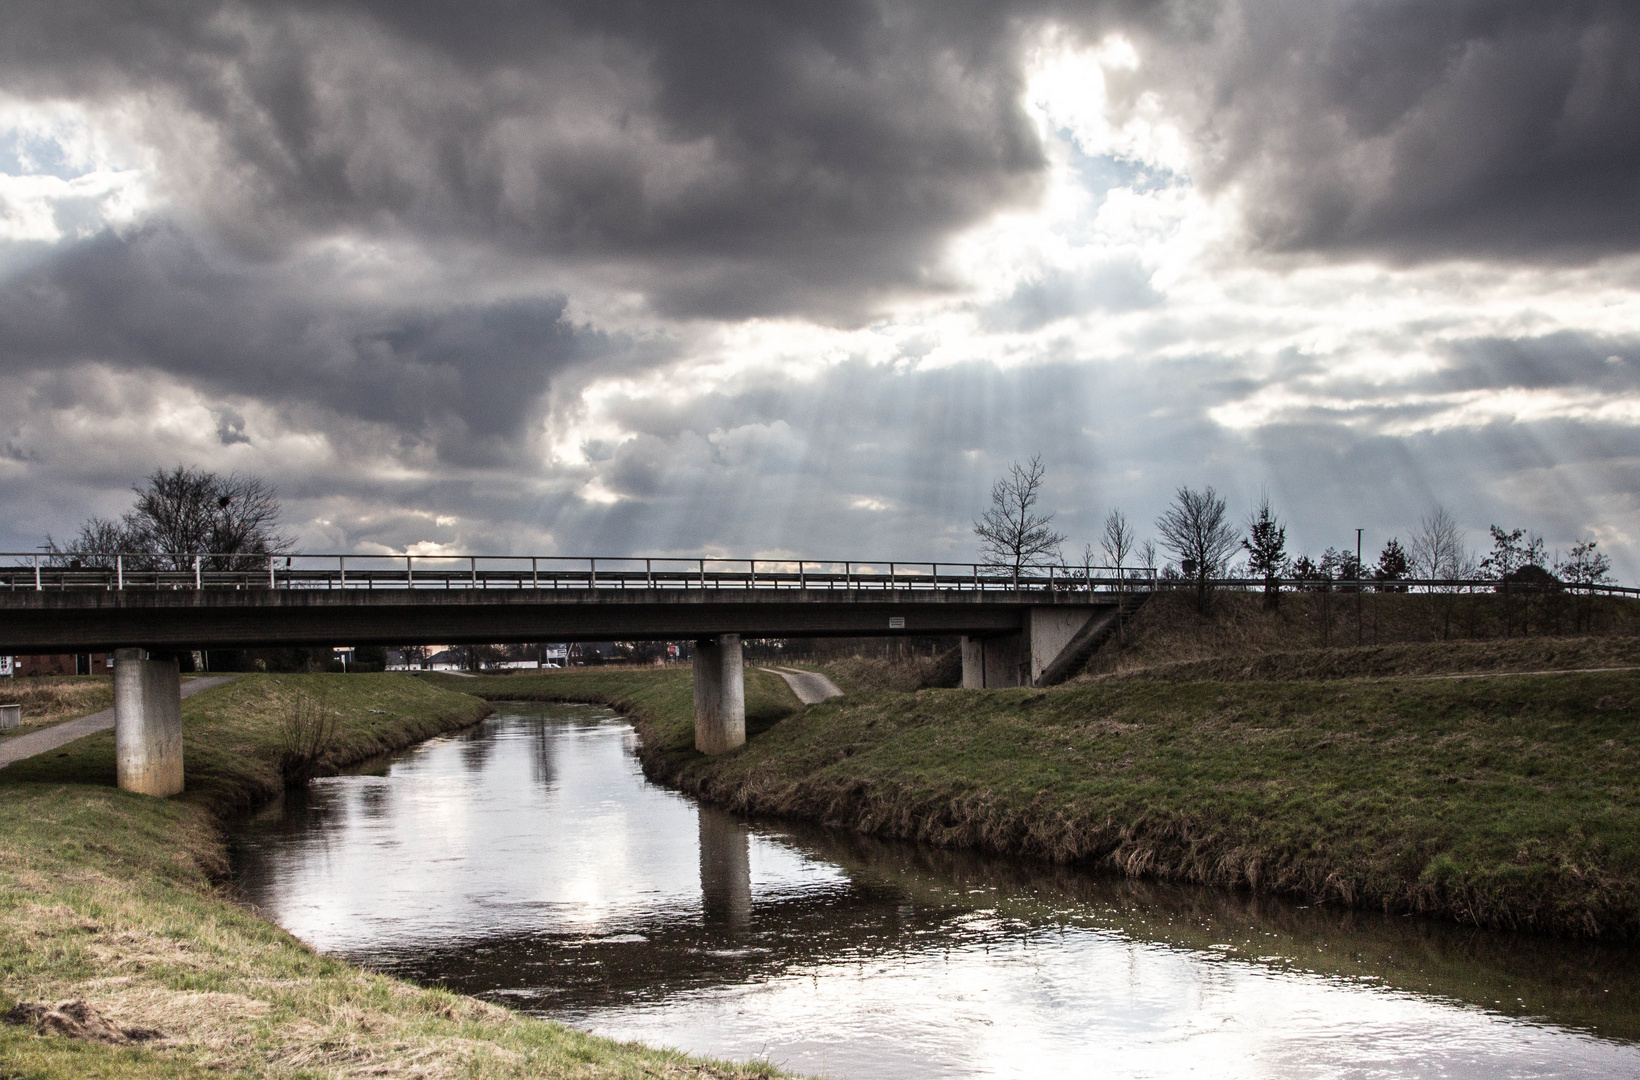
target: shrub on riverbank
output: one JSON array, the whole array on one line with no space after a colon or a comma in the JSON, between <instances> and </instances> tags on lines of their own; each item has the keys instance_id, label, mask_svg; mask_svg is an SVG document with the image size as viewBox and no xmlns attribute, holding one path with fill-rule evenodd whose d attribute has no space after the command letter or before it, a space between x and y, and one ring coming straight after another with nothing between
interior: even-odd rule
<instances>
[{"instance_id":1,"label":"shrub on riverbank","mask_svg":"<svg viewBox=\"0 0 1640 1080\"><path fill-rule=\"evenodd\" d=\"M640 724L649 775L734 811L794 816L869 833L1110 868L1130 875L1285 893L1342 904L1444 916L1484 926L1633 939L1640 934L1640 678L1631 673L1334 683L1311 681L1222 683L1107 680L1050 690L946 691L848 696L798 710L732 754L710 759L693 752L688 672L573 672L501 680L508 695L606 701L632 713ZM487 679L468 689L493 694Z\"/></svg>"},{"instance_id":2,"label":"shrub on riverbank","mask_svg":"<svg viewBox=\"0 0 1640 1080\"><path fill-rule=\"evenodd\" d=\"M17 1022L0 1023L0 1076L41 1078L359 1075L402 1077L668 1076L733 1077L770 1075L767 1070L711 1065L670 1052L617 1044L452 993L422 989L318 955L212 885L227 867L215 813L253 803L283 789L277 765L279 712L297 693L323 691L339 722L329 761L333 768L476 722L489 710L484 702L406 676L251 676L187 699L183 705L188 792L168 801L114 790L111 734L71 742L60 751L0 770L0 1010ZM37 1025L78 1034L36 1035Z\"/></svg>"}]
</instances>

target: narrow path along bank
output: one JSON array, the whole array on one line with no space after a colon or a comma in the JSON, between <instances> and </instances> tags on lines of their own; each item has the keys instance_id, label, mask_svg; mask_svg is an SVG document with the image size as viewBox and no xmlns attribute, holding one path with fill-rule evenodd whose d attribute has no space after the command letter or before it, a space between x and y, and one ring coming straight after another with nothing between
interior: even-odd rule
<instances>
[{"instance_id":1,"label":"narrow path along bank","mask_svg":"<svg viewBox=\"0 0 1640 1080\"><path fill-rule=\"evenodd\" d=\"M1520 676L1471 681L1426 680L1215 682L1103 681L1049 690L955 691L850 695L803 708L772 672L747 672L747 747L713 759L694 752L689 671L575 671L463 681L463 689L486 696L606 702L631 714L640 728L647 775L732 811L800 818L868 833L1111 869L1134 876L1282 893L1331 903L1437 916L1489 927L1632 940L1640 936L1640 675L1630 672Z\"/></svg>"},{"instance_id":2,"label":"narrow path along bank","mask_svg":"<svg viewBox=\"0 0 1640 1080\"><path fill-rule=\"evenodd\" d=\"M115 722L115 713L112 707L50 727L18 736L0 744L0 769L21 760L42 754L94 733L112 729ZM239 676L230 675L195 678L182 682L179 695L185 699L196 693L227 683Z\"/></svg>"},{"instance_id":3,"label":"narrow path along bank","mask_svg":"<svg viewBox=\"0 0 1640 1080\"><path fill-rule=\"evenodd\" d=\"M832 680L823 673L792 668L764 668L782 678L790 687L800 702L806 705L815 704L830 698L842 696L843 692Z\"/></svg>"},{"instance_id":4,"label":"narrow path along bank","mask_svg":"<svg viewBox=\"0 0 1640 1080\"><path fill-rule=\"evenodd\" d=\"M299 694L322 697L339 721L329 766L352 764L479 721L491 710L483 700L399 675L250 675L190 698L182 707L188 791L166 801L115 790L112 732L100 732L0 770L0 1015L0 1072L36 1077L203 1077L241 1071L270 1076L322 1074L524 1076L764 1076L770 1071L688 1059L679 1054L610 1042L458 995L423 989L319 955L231 899L216 883L227 867L219 816L280 794L278 725Z\"/></svg>"}]
</instances>

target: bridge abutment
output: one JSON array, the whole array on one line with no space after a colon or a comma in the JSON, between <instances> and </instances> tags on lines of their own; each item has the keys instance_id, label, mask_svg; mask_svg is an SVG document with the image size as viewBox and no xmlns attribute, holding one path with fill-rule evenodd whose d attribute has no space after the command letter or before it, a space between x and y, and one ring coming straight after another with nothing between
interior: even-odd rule
<instances>
[{"instance_id":1,"label":"bridge abutment","mask_svg":"<svg viewBox=\"0 0 1640 1080\"><path fill-rule=\"evenodd\" d=\"M160 797L179 794L184 788L180 682L176 659L149 659L144 649L116 649L114 671L114 698L117 783L120 789Z\"/></svg>"},{"instance_id":2,"label":"bridge abutment","mask_svg":"<svg viewBox=\"0 0 1640 1080\"><path fill-rule=\"evenodd\" d=\"M693 665L696 749L708 754L721 754L745 744L745 703L743 653L739 634L724 634L695 642Z\"/></svg>"},{"instance_id":3,"label":"bridge abutment","mask_svg":"<svg viewBox=\"0 0 1640 1080\"><path fill-rule=\"evenodd\" d=\"M1033 608L1025 613L1021 633L982 637L966 636L961 639L963 689L986 689L1048 685L1066 678L1085 657L1107 624L1114 626L1115 609L1080 605L1062 605Z\"/></svg>"},{"instance_id":4,"label":"bridge abutment","mask_svg":"<svg viewBox=\"0 0 1640 1080\"><path fill-rule=\"evenodd\" d=\"M1027 653L1024 635L1012 634L987 637L963 637L961 642L962 656L962 687L968 689L991 689L1023 686L1024 658Z\"/></svg>"}]
</instances>

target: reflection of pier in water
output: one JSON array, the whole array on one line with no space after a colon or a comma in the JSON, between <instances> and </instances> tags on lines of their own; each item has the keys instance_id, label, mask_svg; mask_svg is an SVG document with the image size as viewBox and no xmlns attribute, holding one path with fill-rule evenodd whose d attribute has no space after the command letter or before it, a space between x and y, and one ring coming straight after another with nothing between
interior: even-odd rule
<instances>
[{"instance_id":1,"label":"reflection of pier in water","mask_svg":"<svg viewBox=\"0 0 1640 1080\"><path fill-rule=\"evenodd\" d=\"M643 784L631 753L636 736L599 709L553 705L551 715L503 717L397 760L422 774L405 785L383 774L388 763L294 803L261 834L292 838L285 858L260 862L263 893L242 877L257 904L323 896L325 912L337 910L325 885L350 865L368 875L401 858L445 860L481 875L423 906L422 893L399 890L387 899L360 885L356 918L390 928L371 945L339 947L349 958L405 976L568 1018L668 1004L718 990L774 981L792 972L893 969L975 947L1022 946L1052 957L1065 931L1090 932L1134 950L1184 950L1200 978L1226 960L1244 960L1254 968L1337 977L1631 1041L1640 1039L1640 969L1633 948L1489 933L1444 923L1288 903L1237 892L1136 882L1064 868L886 841L786 822L750 824ZM569 891L582 868L608 865L616 882L649 883L654 902L607 904L610 894ZM476 856L488 843L512 861L525 854L556 861L547 875L508 875L506 861L489 866ZM312 892L280 891L279 866L318 867ZM667 863L656 875L620 870L647 859ZM558 842L531 846L538 829L561 829ZM469 798L452 817L441 800ZM792 876L798 864L812 867L814 876Z\"/></svg>"},{"instance_id":2,"label":"reflection of pier in water","mask_svg":"<svg viewBox=\"0 0 1640 1080\"><path fill-rule=\"evenodd\" d=\"M553 1012L658 1002L692 990L746 984L810 964L914 953L1020 938L1053 925L1120 932L1132 940L1245 960L1283 970L1365 980L1388 988L1451 999L1505 1015L1529 1017L1623 1041L1640 1041L1640 970L1629 947L1488 932L1445 923L1299 904L1235 891L1134 881L1059 867L861 836L791 823L754 827L725 812L703 807L700 820L701 910L697 917L681 912L613 927L601 935L542 933L478 938L400 956L372 955L372 964L414 977L418 971L440 972L439 983L462 992L502 996L513 1007ZM750 850L754 834L845 869L851 880L826 889L753 897Z\"/></svg>"},{"instance_id":3,"label":"reflection of pier in water","mask_svg":"<svg viewBox=\"0 0 1640 1080\"><path fill-rule=\"evenodd\" d=\"M744 822L722 811L703 806L699 812L700 869L703 917L706 926L725 928L732 932L745 929L750 922L752 903L750 857L750 833Z\"/></svg>"}]
</instances>

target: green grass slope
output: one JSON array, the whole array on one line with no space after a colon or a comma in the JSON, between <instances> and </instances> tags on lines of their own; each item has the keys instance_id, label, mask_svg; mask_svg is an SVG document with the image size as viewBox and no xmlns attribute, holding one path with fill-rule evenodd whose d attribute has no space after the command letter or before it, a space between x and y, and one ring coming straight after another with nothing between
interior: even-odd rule
<instances>
[{"instance_id":1,"label":"green grass slope","mask_svg":"<svg viewBox=\"0 0 1640 1080\"><path fill-rule=\"evenodd\" d=\"M183 706L188 791L166 801L115 790L111 741L107 734L78 741L51 755L0 770L0 1010L81 1002L46 1017L59 1026L89 1017L73 1034L40 1034L32 1024L0 1023L0 1077L51 1080L86 1077L195 1078L228 1076L305 1078L351 1076L439 1078L608 1077L742 1077L771 1075L768 1069L689 1059L678 1053L610 1042L468 998L368 973L317 953L233 901L216 883L226 866L217 813L258 801L278 789L276 720L296 693L322 693L341 718L332 766L357 761L478 720L489 711L484 701L402 675L254 676L193 696Z\"/></svg>"},{"instance_id":2,"label":"green grass slope","mask_svg":"<svg viewBox=\"0 0 1640 1080\"><path fill-rule=\"evenodd\" d=\"M649 774L735 811L793 816L870 833L1111 868L1133 876L1272 891L1343 904L1439 915L1482 926L1631 939L1640 936L1640 676L1628 672L1454 680L1211 682L1108 680L1042 691L927 691L852 695L802 709L756 692L764 728L740 751L712 759L693 752L688 672L595 671L464 681L475 694L606 701L638 717ZM767 718L784 706L791 715L770 726Z\"/></svg>"}]
</instances>

